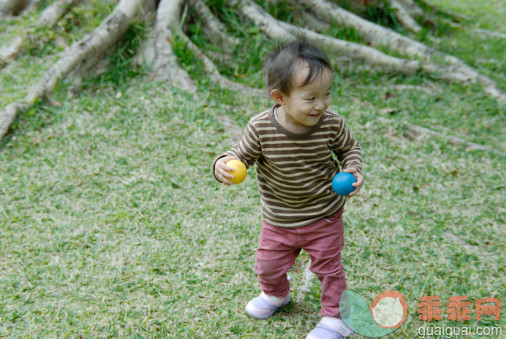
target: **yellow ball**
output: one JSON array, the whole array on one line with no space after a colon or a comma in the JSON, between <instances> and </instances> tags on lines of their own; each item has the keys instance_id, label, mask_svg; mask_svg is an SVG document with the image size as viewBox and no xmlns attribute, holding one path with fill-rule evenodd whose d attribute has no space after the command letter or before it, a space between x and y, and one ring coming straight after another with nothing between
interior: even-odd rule
<instances>
[{"instance_id":1,"label":"yellow ball","mask_svg":"<svg viewBox=\"0 0 506 339\"><path fill-rule=\"evenodd\" d=\"M247 170L245 164L238 160L231 160L226 163L227 166L234 168L234 172L229 172L235 177L232 179L228 179L231 181L235 184L239 184L240 183L245 179L247 172Z\"/></svg>"}]
</instances>

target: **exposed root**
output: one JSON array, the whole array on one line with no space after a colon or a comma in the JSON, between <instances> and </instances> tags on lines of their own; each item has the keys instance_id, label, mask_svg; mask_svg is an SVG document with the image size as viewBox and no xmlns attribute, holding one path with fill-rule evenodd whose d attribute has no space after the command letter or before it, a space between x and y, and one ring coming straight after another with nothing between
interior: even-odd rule
<instances>
[{"instance_id":1,"label":"exposed root","mask_svg":"<svg viewBox=\"0 0 506 339\"><path fill-rule=\"evenodd\" d=\"M305 10L302 8L299 10L295 10L293 14L295 20L300 27L308 29L318 33L323 33L327 31L331 28L331 25L327 23L320 20L310 12ZM330 59L333 66L337 69L342 72L357 71L371 71L378 67L371 65L363 64L365 63L359 64L355 63L351 57L347 56L336 56ZM295 0L285 0L294 6L301 7Z\"/></svg>"},{"instance_id":2,"label":"exposed root","mask_svg":"<svg viewBox=\"0 0 506 339\"><path fill-rule=\"evenodd\" d=\"M425 14L424 13L423 9L414 2L414 0L397 0L405 9L411 16L417 17L421 17Z\"/></svg>"},{"instance_id":3,"label":"exposed root","mask_svg":"<svg viewBox=\"0 0 506 339\"><path fill-rule=\"evenodd\" d=\"M488 36L502 39L506 39L506 34L500 32L474 27L468 27L461 24L448 19L440 19L451 27L460 30Z\"/></svg>"},{"instance_id":4,"label":"exposed root","mask_svg":"<svg viewBox=\"0 0 506 339\"><path fill-rule=\"evenodd\" d=\"M303 27L312 30L316 32L321 33L330 29L331 25L326 22L324 22L317 18L314 14L309 11L307 11L298 3L294 0L287 0L291 5L300 10L295 10L293 15L297 23Z\"/></svg>"},{"instance_id":5,"label":"exposed root","mask_svg":"<svg viewBox=\"0 0 506 339\"><path fill-rule=\"evenodd\" d=\"M206 53L212 60L217 61L225 65L226 66L233 68L235 65L233 58L230 54L227 54L209 50L207 50Z\"/></svg>"},{"instance_id":6,"label":"exposed root","mask_svg":"<svg viewBox=\"0 0 506 339\"><path fill-rule=\"evenodd\" d=\"M234 7L238 7L240 14L251 21L257 26L268 36L273 39L278 40L285 41L292 40L296 37L281 26L279 21L271 16L255 3L247 0L228 0L229 4Z\"/></svg>"},{"instance_id":7,"label":"exposed root","mask_svg":"<svg viewBox=\"0 0 506 339\"><path fill-rule=\"evenodd\" d=\"M506 154L491 147L482 145L467 141L463 139L457 137L451 136L441 133L416 125L408 123L400 123L406 127L406 131L405 138L412 140L418 140L423 138L434 137L441 139L447 140L451 144L461 146L466 146L466 151L471 151L475 150L486 151L494 153L502 156L506 156ZM357 103L362 106L366 107L369 109L376 110L377 108L373 105L367 102L362 101L359 99L354 97L350 97L352 101ZM397 123L393 120L387 118L381 117L376 117L376 119L390 126Z\"/></svg>"},{"instance_id":8,"label":"exposed root","mask_svg":"<svg viewBox=\"0 0 506 339\"><path fill-rule=\"evenodd\" d=\"M355 30L359 32L367 42L375 46L385 45L400 53L412 57L420 56L425 58L429 58L435 55L441 54L423 44L408 37L402 35L392 30L371 22L341 8L336 5L325 0L300 0L305 5L319 17L324 20L330 23L337 22L344 26ZM458 59L448 56L448 61L456 62Z\"/></svg>"},{"instance_id":9,"label":"exposed root","mask_svg":"<svg viewBox=\"0 0 506 339\"><path fill-rule=\"evenodd\" d=\"M183 0L162 0L159 4L157 14L155 28L155 58L153 71L153 75L158 79L170 82L175 86L187 91L196 92L196 87L188 73L179 66L171 44L174 38L171 30L179 26L180 13Z\"/></svg>"},{"instance_id":10,"label":"exposed root","mask_svg":"<svg viewBox=\"0 0 506 339\"><path fill-rule=\"evenodd\" d=\"M36 9L40 2L42 2L42 0L30 0L28 6L26 6L26 7L21 14L24 15L25 15L31 12Z\"/></svg>"},{"instance_id":11,"label":"exposed root","mask_svg":"<svg viewBox=\"0 0 506 339\"><path fill-rule=\"evenodd\" d=\"M468 21L470 17L466 17L460 14L457 14L448 10L442 10L439 8L435 6L424 0L415 0L419 3L423 5L421 6L428 8L431 12L441 14L449 18L453 21L456 22Z\"/></svg>"},{"instance_id":12,"label":"exposed root","mask_svg":"<svg viewBox=\"0 0 506 339\"><path fill-rule=\"evenodd\" d=\"M179 31L180 36L184 41L186 45L194 54L197 57L203 62L205 70L210 76L212 80L220 84L221 87L236 90L242 93L247 94L265 95L264 91L240 84L232 81L222 75L221 74L216 66L182 31Z\"/></svg>"},{"instance_id":13,"label":"exposed root","mask_svg":"<svg viewBox=\"0 0 506 339\"><path fill-rule=\"evenodd\" d=\"M12 103L0 111L0 138L2 138L8 131L17 114L29 108L37 99L48 96L54 89L58 81L91 58L96 56L103 55L126 31L137 12L138 7L141 3L141 0L121 0L114 10L94 31L83 38L66 49L62 56L41 78L30 90L22 102Z\"/></svg>"},{"instance_id":14,"label":"exposed root","mask_svg":"<svg viewBox=\"0 0 506 339\"><path fill-rule=\"evenodd\" d=\"M142 9L138 12L140 20L144 19L146 20L153 19L153 21L156 16L157 2L157 0L143 0L142 7Z\"/></svg>"},{"instance_id":15,"label":"exposed root","mask_svg":"<svg viewBox=\"0 0 506 339\"><path fill-rule=\"evenodd\" d=\"M424 85L426 86L412 85L401 85L379 86L361 86L358 88L362 88L365 90L383 90L388 91L386 95L389 95L388 92L393 91L400 91L409 90L414 91L423 92L429 95L433 95L436 93L440 93L440 89L437 88L428 84ZM392 109L385 109L389 111Z\"/></svg>"},{"instance_id":16,"label":"exposed root","mask_svg":"<svg viewBox=\"0 0 506 339\"><path fill-rule=\"evenodd\" d=\"M154 64L156 56L156 52L155 43L156 42L155 35L155 31L153 27L147 29L146 35L142 41L135 57L135 63L139 66L143 66L152 67Z\"/></svg>"},{"instance_id":17,"label":"exposed root","mask_svg":"<svg viewBox=\"0 0 506 339\"><path fill-rule=\"evenodd\" d=\"M477 82L482 84L486 92L501 100L506 99L505 95L491 79L478 73L458 58L442 53L399 33L361 18L341 8L329 0L281 0L293 5L295 17L305 28L292 25L274 18L252 0L227 0L229 5L244 18L253 22L269 38L283 42L304 38L316 43L335 54L331 61L340 63L341 67L357 60L363 62L357 67L379 68L397 73L414 74L423 71L434 77L459 82ZM221 50L230 51L239 44L238 40L227 34L226 28L202 0L125 0L121 0L111 14L90 34L66 49L60 58L29 91L22 101L10 104L0 111L0 139L6 134L16 116L30 107L39 98L47 97L54 89L59 80L77 70L86 70L95 65L125 32L138 13L147 13L146 17L155 21L154 28L142 45L143 61L153 67L152 77L170 82L172 86L195 93L196 86L186 71L179 66L172 45L175 31L179 34L187 46L202 62L211 79L225 88L230 88L242 93L264 95L263 91L233 82L222 75L208 55L213 55L211 50L205 55L183 32L181 27L181 9L186 1L190 4L195 18L200 20L204 33L211 42L220 46ZM424 18L423 8L431 10L431 5L418 0L387 0L396 13L400 22L411 31L419 31L420 27L412 17ZM81 0L57 0L42 13L35 26L54 26L68 9ZM0 15L18 15L34 7L41 0L0 0ZM334 38L321 33L327 32L335 23L354 30L362 36L366 44L359 44ZM409 134L413 137L428 135L447 138L451 143L465 145L470 149L490 150L490 148L467 142L459 138L446 136L414 125L407 125ZM25 33L0 51L0 65L13 59L27 43L30 33ZM411 59L391 56L378 50L376 46L385 46ZM504 38L505 34L478 29L476 32ZM451 25L460 27L458 18L448 19ZM226 54L222 53L212 58L226 59ZM363 4L372 2L363 0ZM434 9L438 14L443 12ZM274 3L278 0L268 0ZM453 16L444 14L448 18Z\"/></svg>"},{"instance_id":18,"label":"exposed root","mask_svg":"<svg viewBox=\"0 0 506 339\"><path fill-rule=\"evenodd\" d=\"M450 143L456 145L462 145L466 146L466 149L470 151L474 150L491 151L495 151L490 147L485 146L471 142L465 140L457 137L447 135L437 132L431 130L426 128L408 123L406 126L406 136L410 139L418 139L422 137L436 137L441 138L446 140Z\"/></svg>"},{"instance_id":19,"label":"exposed root","mask_svg":"<svg viewBox=\"0 0 506 339\"><path fill-rule=\"evenodd\" d=\"M427 128L408 123L406 123L406 132L405 137L411 140L418 140L422 138L434 137L446 140L451 144L459 146L465 146L467 151L472 151L476 150L483 151L487 151L495 153L504 156L505 154L492 148L492 147L482 145L467 141L463 139L457 137L451 136L428 129ZM382 117L378 117L377 119L386 123L392 124L392 120Z\"/></svg>"},{"instance_id":20,"label":"exposed root","mask_svg":"<svg viewBox=\"0 0 506 339\"><path fill-rule=\"evenodd\" d=\"M439 77L448 80L462 83L471 82L479 82L484 86L484 90L494 97L500 100L505 100L506 96L497 86L494 81L485 76L481 75L458 58L437 51L421 43L394 31L366 20L341 8L336 5L325 0L300 0L305 5L320 18L330 23L335 21L344 26L358 31L363 36L366 41L374 46L384 45L404 55L412 57L421 57L429 61L432 57L436 57L451 65L447 67L431 65L426 64L425 71L429 73L434 72L433 76Z\"/></svg>"},{"instance_id":21,"label":"exposed root","mask_svg":"<svg viewBox=\"0 0 506 339\"><path fill-rule=\"evenodd\" d=\"M64 14L66 14L71 7L82 0L59 0L44 10L35 24L35 27L45 27L43 26L54 27ZM31 37L31 34L25 31L23 35L16 37L8 46L3 48L0 52L0 67L4 66L15 59L22 51L27 44Z\"/></svg>"},{"instance_id":22,"label":"exposed root","mask_svg":"<svg viewBox=\"0 0 506 339\"><path fill-rule=\"evenodd\" d=\"M331 28L331 25L318 19L314 14L309 11L296 0L272 0L268 2L278 5L280 3L284 3L289 5L292 12L295 20L300 26L314 31L320 33L326 31Z\"/></svg>"},{"instance_id":23,"label":"exposed root","mask_svg":"<svg viewBox=\"0 0 506 339\"><path fill-rule=\"evenodd\" d=\"M20 14L30 5L31 1L27 0L0 0L0 16L4 17L5 16L17 16Z\"/></svg>"},{"instance_id":24,"label":"exposed root","mask_svg":"<svg viewBox=\"0 0 506 339\"><path fill-rule=\"evenodd\" d=\"M311 13L306 11L300 11L302 12L298 12L294 13L294 17L295 19L301 26L319 33L321 33L325 31L330 28L330 25L324 22L323 22L317 18Z\"/></svg>"},{"instance_id":25,"label":"exposed root","mask_svg":"<svg viewBox=\"0 0 506 339\"><path fill-rule=\"evenodd\" d=\"M487 30L485 29L477 28L472 30L480 34L486 35L503 39L506 39L506 34L499 32Z\"/></svg>"},{"instance_id":26,"label":"exposed root","mask_svg":"<svg viewBox=\"0 0 506 339\"><path fill-rule=\"evenodd\" d=\"M0 51L0 68L2 68L12 61L20 54L24 44L27 39L25 33L23 36L19 36L13 39L7 47L3 47Z\"/></svg>"},{"instance_id":27,"label":"exposed root","mask_svg":"<svg viewBox=\"0 0 506 339\"><path fill-rule=\"evenodd\" d=\"M188 0L189 3L195 11L194 17L202 24L204 33L212 43L216 44L226 51L232 51L233 48L239 44L239 41L226 33L227 29L214 15L205 3L201 0Z\"/></svg>"},{"instance_id":28,"label":"exposed root","mask_svg":"<svg viewBox=\"0 0 506 339\"><path fill-rule=\"evenodd\" d=\"M380 67L388 71L404 74L415 74L421 69L432 71L436 70L437 66L425 63L420 64L417 60L404 59L390 56L374 48L367 46L341 40L322 35L306 29L302 29L280 22L280 25L284 27L295 36L301 36L307 39L314 39L333 51L347 56L355 60L359 60L374 68Z\"/></svg>"},{"instance_id":29,"label":"exposed root","mask_svg":"<svg viewBox=\"0 0 506 339\"><path fill-rule=\"evenodd\" d=\"M0 17L16 16L25 15L35 9L41 0L0 0Z\"/></svg>"},{"instance_id":30,"label":"exposed root","mask_svg":"<svg viewBox=\"0 0 506 339\"><path fill-rule=\"evenodd\" d=\"M82 0L58 0L50 6L45 9L41 14L35 26L40 27L45 26L50 27L54 26L70 9L73 6L77 5Z\"/></svg>"},{"instance_id":31,"label":"exposed root","mask_svg":"<svg viewBox=\"0 0 506 339\"><path fill-rule=\"evenodd\" d=\"M405 7L397 0L387 0L391 8L395 10L395 14L400 23L407 29L414 32L419 32L421 31L421 27L413 18Z\"/></svg>"},{"instance_id":32,"label":"exposed root","mask_svg":"<svg viewBox=\"0 0 506 339\"><path fill-rule=\"evenodd\" d=\"M420 65L418 61L397 58L387 55L376 49L363 45L337 39L306 29L300 28L284 22L279 21L271 16L255 3L247 0L230 0L231 5L242 4L239 8L240 13L255 23L267 35L271 38L280 41L287 41L296 39L298 37L303 37L310 40L319 42L327 48L347 56L355 60L360 60L371 66L380 66L388 70L406 74L415 74L420 70ZM431 71L438 69L433 65L427 65Z\"/></svg>"},{"instance_id":33,"label":"exposed root","mask_svg":"<svg viewBox=\"0 0 506 339\"><path fill-rule=\"evenodd\" d=\"M8 131L18 114L27 111L32 104L25 102L16 102L10 104L3 108L0 112L0 141Z\"/></svg>"}]
</instances>

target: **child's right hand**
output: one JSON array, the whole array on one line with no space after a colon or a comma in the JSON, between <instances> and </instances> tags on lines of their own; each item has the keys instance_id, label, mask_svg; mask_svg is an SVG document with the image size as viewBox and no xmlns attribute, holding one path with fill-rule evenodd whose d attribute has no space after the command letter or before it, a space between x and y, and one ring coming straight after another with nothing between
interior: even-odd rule
<instances>
[{"instance_id":1,"label":"child's right hand","mask_svg":"<svg viewBox=\"0 0 506 339\"><path fill-rule=\"evenodd\" d=\"M215 165L215 169L214 174L217 179L221 182L227 185L233 185L233 183L228 179L233 179L234 175L231 173L235 170L225 164L231 160L239 160L238 158L231 156L227 156L222 158L218 159Z\"/></svg>"}]
</instances>

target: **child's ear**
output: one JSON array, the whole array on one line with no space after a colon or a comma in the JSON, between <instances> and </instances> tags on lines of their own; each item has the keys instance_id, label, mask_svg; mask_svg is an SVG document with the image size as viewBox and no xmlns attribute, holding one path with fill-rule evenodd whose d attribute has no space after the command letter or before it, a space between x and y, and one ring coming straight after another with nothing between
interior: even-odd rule
<instances>
[{"instance_id":1,"label":"child's ear","mask_svg":"<svg viewBox=\"0 0 506 339\"><path fill-rule=\"evenodd\" d=\"M278 89L273 89L270 93L271 97L279 104L284 104L284 96L282 92Z\"/></svg>"}]
</instances>

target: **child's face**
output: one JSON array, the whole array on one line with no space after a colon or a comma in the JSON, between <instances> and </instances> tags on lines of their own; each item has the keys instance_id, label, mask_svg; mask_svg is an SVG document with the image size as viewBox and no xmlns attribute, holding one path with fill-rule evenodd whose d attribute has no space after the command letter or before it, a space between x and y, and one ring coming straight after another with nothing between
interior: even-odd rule
<instances>
[{"instance_id":1,"label":"child's face","mask_svg":"<svg viewBox=\"0 0 506 339\"><path fill-rule=\"evenodd\" d=\"M295 71L293 80L295 85L290 94L288 95L280 93L277 101L273 94L274 99L281 104L285 122L289 126L284 126L295 131L302 131L316 125L323 114L330 104L331 100L331 93L333 78L331 70L326 69L322 72L321 76L305 86L302 85L308 74L309 69L307 65L301 64Z\"/></svg>"}]
</instances>

